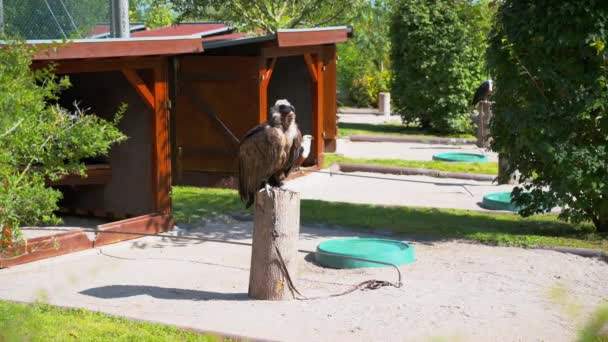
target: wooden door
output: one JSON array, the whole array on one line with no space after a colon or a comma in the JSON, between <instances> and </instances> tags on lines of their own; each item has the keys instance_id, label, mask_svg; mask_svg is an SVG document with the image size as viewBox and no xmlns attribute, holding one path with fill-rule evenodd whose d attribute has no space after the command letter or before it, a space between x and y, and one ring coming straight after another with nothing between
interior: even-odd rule
<instances>
[{"instance_id":1,"label":"wooden door","mask_svg":"<svg viewBox=\"0 0 608 342\"><path fill-rule=\"evenodd\" d=\"M188 56L179 58L176 67L177 87L176 91L175 134L178 178L185 173L235 173L237 169L237 159L238 143L248 130L259 123L259 70L258 59L254 57Z\"/></svg>"}]
</instances>

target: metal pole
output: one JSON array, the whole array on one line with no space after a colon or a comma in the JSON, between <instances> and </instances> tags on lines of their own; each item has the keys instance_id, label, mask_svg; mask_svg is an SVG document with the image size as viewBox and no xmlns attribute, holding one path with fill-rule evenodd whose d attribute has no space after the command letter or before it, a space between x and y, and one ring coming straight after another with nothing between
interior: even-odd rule
<instances>
[{"instance_id":1,"label":"metal pole","mask_svg":"<svg viewBox=\"0 0 608 342\"><path fill-rule=\"evenodd\" d=\"M111 34L113 38L130 38L129 8L129 0L110 0L111 26Z\"/></svg>"},{"instance_id":2,"label":"metal pole","mask_svg":"<svg viewBox=\"0 0 608 342\"><path fill-rule=\"evenodd\" d=\"M3 0L0 0L0 35L4 35L4 19L3 4Z\"/></svg>"}]
</instances>

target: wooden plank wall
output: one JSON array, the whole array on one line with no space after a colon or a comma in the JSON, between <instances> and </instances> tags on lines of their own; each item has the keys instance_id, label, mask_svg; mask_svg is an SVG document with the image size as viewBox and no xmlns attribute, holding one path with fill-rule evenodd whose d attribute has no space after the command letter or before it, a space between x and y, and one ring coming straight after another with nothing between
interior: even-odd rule
<instances>
[{"instance_id":1,"label":"wooden plank wall","mask_svg":"<svg viewBox=\"0 0 608 342\"><path fill-rule=\"evenodd\" d=\"M232 136L240 140L249 129L259 123L259 73L258 57L186 56L178 59L177 66L177 80L175 120L176 145L178 168L182 173L197 172L211 172L224 173L236 172L238 146ZM215 114L219 120L213 119Z\"/></svg>"}]
</instances>

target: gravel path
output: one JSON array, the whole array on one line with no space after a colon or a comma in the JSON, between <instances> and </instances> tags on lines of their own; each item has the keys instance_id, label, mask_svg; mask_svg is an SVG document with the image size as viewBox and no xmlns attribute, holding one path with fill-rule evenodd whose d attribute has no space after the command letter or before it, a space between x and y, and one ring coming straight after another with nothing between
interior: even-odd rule
<instances>
[{"instance_id":1,"label":"gravel path","mask_svg":"<svg viewBox=\"0 0 608 342\"><path fill-rule=\"evenodd\" d=\"M347 139L338 139L336 153L341 154L347 157L358 158L393 159L416 160L422 160L431 161L434 154L445 152L456 152L480 154L487 154L489 161L498 162L498 157L495 152L487 151L480 149L474 145L460 145L456 146L415 143L370 142L352 142Z\"/></svg>"},{"instance_id":2,"label":"gravel path","mask_svg":"<svg viewBox=\"0 0 608 342\"><path fill-rule=\"evenodd\" d=\"M361 203L383 205L392 205L479 210L484 210L478 205L482 200L484 194L501 191L512 191L513 185L498 185L487 182L437 178L421 176L405 176L359 172L354 172L343 175L334 175L315 173L289 181L285 186L290 189L301 193L302 198L353 203ZM352 176L375 177L389 178L393 180L354 177Z\"/></svg>"},{"instance_id":3,"label":"gravel path","mask_svg":"<svg viewBox=\"0 0 608 342\"><path fill-rule=\"evenodd\" d=\"M400 289L388 287L373 291L359 291L343 297L306 301L270 302L248 300L247 293L251 247L207 242L180 241L148 237L141 239L1 270L0 299L32 301L45 295L51 304L87 308L113 314L193 328L283 341L424 341L434 337L475 341L492 340L512 341L521 340L571 341L582 321L601 303L608 299L608 265L602 261L548 251L483 246L455 241L414 243L418 260L413 264L401 267L405 285ZM313 264L302 254L299 263L298 286L305 295L313 296L339 292L358 282L371 278L395 281L395 271L389 268L349 270L324 269ZM183 233L250 243L252 223L219 219ZM312 249L320 242L329 238L362 235L355 232L303 226L299 242L299 248ZM570 317L550 294L560 288L578 307L576 317Z\"/></svg>"}]
</instances>

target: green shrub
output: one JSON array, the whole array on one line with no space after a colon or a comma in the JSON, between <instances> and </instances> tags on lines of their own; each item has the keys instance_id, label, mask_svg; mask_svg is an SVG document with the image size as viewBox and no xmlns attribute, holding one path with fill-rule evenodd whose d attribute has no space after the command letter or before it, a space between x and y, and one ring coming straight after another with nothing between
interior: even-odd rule
<instances>
[{"instance_id":1,"label":"green shrub","mask_svg":"<svg viewBox=\"0 0 608 342\"><path fill-rule=\"evenodd\" d=\"M470 130L471 124L468 115L471 109L469 105L475 90L487 76L484 72L484 54L486 46L486 35L489 31L492 13L487 1L451 0L397 0L394 8L391 25L392 59L394 72L392 94L396 109L407 123L419 123L424 127L445 133L450 132L465 132Z\"/></svg>"},{"instance_id":2,"label":"green shrub","mask_svg":"<svg viewBox=\"0 0 608 342\"><path fill-rule=\"evenodd\" d=\"M383 71L371 71L368 75L368 72L354 79L351 86L350 93L351 98L358 107L376 107L378 102L378 93L388 91L390 80L390 73L386 70Z\"/></svg>"},{"instance_id":3,"label":"green shrub","mask_svg":"<svg viewBox=\"0 0 608 342\"><path fill-rule=\"evenodd\" d=\"M57 202L62 195L59 191L46 187L46 180L56 180L69 173L84 174L85 168L81 160L107 154L113 144L126 138L116 128L117 121L108 122L94 115L87 115L79 111L72 112L52 103L58 99L59 93L70 85L68 78L56 78L49 69L30 71L32 49L25 45L16 43L10 43L0 47L0 230L3 234L0 238L0 251L19 237L19 226L27 224L52 223L58 220L52 213L57 209Z\"/></svg>"},{"instance_id":4,"label":"green shrub","mask_svg":"<svg viewBox=\"0 0 608 342\"><path fill-rule=\"evenodd\" d=\"M510 163L508 172L520 171L522 180L531 182L522 188L532 191L534 196L516 199L529 208L521 213L529 216L555 204L565 206L560 217L574 221L591 220L600 231L608 232L608 48L608 2L592 0L539 1L535 0L504 0L498 11L496 25L492 32L488 54L491 71L496 76L495 115L492 121L493 149L504 153ZM524 189L516 188L517 193Z\"/></svg>"}]
</instances>

